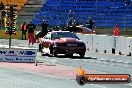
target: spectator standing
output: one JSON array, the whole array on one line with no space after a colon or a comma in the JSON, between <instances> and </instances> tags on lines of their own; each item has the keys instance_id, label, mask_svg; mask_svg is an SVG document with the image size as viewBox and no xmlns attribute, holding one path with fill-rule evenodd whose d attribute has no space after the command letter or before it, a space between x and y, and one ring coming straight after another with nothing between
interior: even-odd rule
<instances>
[{"instance_id":1,"label":"spectator standing","mask_svg":"<svg viewBox=\"0 0 132 88\"><path fill-rule=\"evenodd\" d=\"M28 32L28 36L29 44L28 44L29 46L31 42L32 44L32 46L35 42L34 33L34 29L37 27L31 22L27 25Z\"/></svg>"},{"instance_id":2,"label":"spectator standing","mask_svg":"<svg viewBox=\"0 0 132 88\"><path fill-rule=\"evenodd\" d=\"M119 36L119 28L117 24L116 25L116 26L114 30L114 36Z\"/></svg>"},{"instance_id":3,"label":"spectator standing","mask_svg":"<svg viewBox=\"0 0 132 88\"><path fill-rule=\"evenodd\" d=\"M43 47L43 43L42 45L41 38L42 38L47 34L48 30L47 31L48 24L43 20L41 27L42 25L42 29L40 33L39 40L39 49L40 53Z\"/></svg>"},{"instance_id":4,"label":"spectator standing","mask_svg":"<svg viewBox=\"0 0 132 88\"><path fill-rule=\"evenodd\" d=\"M94 25L94 21L91 19L89 19L86 25L86 27L92 30Z\"/></svg>"},{"instance_id":5,"label":"spectator standing","mask_svg":"<svg viewBox=\"0 0 132 88\"><path fill-rule=\"evenodd\" d=\"M26 38L27 26L26 22L25 22L21 25L22 35L22 40L26 40Z\"/></svg>"},{"instance_id":6,"label":"spectator standing","mask_svg":"<svg viewBox=\"0 0 132 88\"><path fill-rule=\"evenodd\" d=\"M76 28L76 23L74 19L74 22L72 24L72 32L76 32L77 31Z\"/></svg>"},{"instance_id":7,"label":"spectator standing","mask_svg":"<svg viewBox=\"0 0 132 88\"><path fill-rule=\"evenodd\" d=\"M48 24L44 21L43 20L42 24L41 37L43 37L47 34L48 30L47 31Z\"/></svg>"}]
</instances>

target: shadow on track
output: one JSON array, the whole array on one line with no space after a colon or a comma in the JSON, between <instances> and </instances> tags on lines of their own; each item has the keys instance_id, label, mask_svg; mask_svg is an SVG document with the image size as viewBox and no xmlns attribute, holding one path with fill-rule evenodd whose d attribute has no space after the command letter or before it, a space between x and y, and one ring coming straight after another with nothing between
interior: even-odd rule
<instances>
[{"instance_id":1,"label":"shadow on track","mask_svg":"<svg viewBox=\"0 0 132 88\"><path fill-rule=\"evenodd\" d=\"M61 55L56 56L59 58L65 58L78 59L96 59L98 58L87 57L85 56L84 58L80 58L80 56L71 56Z\"/></svg>"},{"instance_id":2,"label":"shadow on track","mask_svg":"<svg viewBox=\"0 0 132 88\"><path fill-rule=\"evenodd\" d=\"M67 56L62 54L60 54L55 57L60 58L65 58L78 59L98 59L96 58L90 57L86 57L86 56L83 58L82 58L79 56L75 55L71 56ZM42 56L54 57L52 55L48 54L42 54Z\"/></svg>"}]
</instances>

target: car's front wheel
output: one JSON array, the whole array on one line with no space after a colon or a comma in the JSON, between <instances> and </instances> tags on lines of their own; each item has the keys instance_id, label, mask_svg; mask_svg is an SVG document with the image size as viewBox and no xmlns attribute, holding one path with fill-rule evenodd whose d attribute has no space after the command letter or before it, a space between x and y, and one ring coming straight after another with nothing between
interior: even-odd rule
<instances>
[{"instance_id":1,"label":"car's front wheel","mask_svg":"<svg viewBox=\"0 0 132 88\"><path fill-rule=\"evenodd\" d=\"M84 58L85 54L86 53L80 53L79 56L80 54L80 58Z\"/></svg>"}]
</instances>

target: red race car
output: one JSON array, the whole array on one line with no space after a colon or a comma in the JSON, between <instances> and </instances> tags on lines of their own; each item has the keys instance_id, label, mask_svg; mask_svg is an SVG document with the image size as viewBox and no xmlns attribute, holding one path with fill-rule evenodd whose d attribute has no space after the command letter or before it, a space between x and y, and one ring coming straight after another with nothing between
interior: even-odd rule
<instances>
[{"instance_id":1,"label":"red race car","mask_svg":"<svg viewBox=\"0 0 132 88\"><path fill-rule=\"evenodd\" d=\"M53 32L48 32L46 36L43 38L41 40L43 46L42 53L47 51L46 50L49 52L48 53L52 55L53 56L57 56L57 54L65 54L67 56L73 56L74 53L79 54L81 58L84 58L85 53L86 49L85 43L76 36L77 35L73 33L68 31L51 31Z\"/></svg>"}]
</instances>

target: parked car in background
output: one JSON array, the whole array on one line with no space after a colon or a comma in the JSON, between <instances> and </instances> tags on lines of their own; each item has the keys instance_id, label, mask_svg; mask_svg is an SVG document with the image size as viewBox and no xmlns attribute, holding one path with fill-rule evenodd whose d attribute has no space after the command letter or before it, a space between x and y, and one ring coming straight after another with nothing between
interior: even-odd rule
<instances>
[{"instance_id":1,"label":"parked car in background","mask_svg":"<svg viewBox=\"0 0 132 88\"><path fill-rule=\"evenodd\" d=\"M100 32L96 29L92 29L92 30L88 28L83 25L79 25L77 26L76 26L72 27L74 26L69 26L65 28L65 30L77 33L86 34L98 34Z\"/></svg>"},{"instance_id":2,"label":"parked car in background","mask_svg":"<svg viewBox=\"0 0 132 88\"><path fill-rule=\"evenodd\" d=\"M74 53L79 54L82 59L85 55L86 48L85 43L76 36L77 35L73 33L68 31L51 31L53 32L48 32L46 36L43 38L41 38L41 41L43 45L42 53L45 52L46 48L47 49L49 50L49 54L54 55L52 56L57 56L57 54L65 54L67 56L73 56Z\"/></svg>"}]
</instances>

